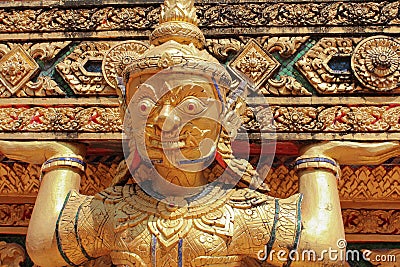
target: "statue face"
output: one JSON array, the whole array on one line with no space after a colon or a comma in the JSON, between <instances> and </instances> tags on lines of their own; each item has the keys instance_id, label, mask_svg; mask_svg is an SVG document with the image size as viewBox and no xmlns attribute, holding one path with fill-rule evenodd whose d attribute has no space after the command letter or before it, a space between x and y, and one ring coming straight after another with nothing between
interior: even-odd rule
<instances>
[{"instance_id":1,"label":"statue face","mask_svg":"<svg viewBox=\"0 0 400 267\"><path fill-rule=\"evenodd\" d=\"M187 75L175 75L172 80L169 75L168 79L162 79L144 84L133 94L129 109L133 126L143 129L136 131L135 137L137 147L143 159L151 160L156 168L173 168L191 172L195 172L205 168L207 163L213 160L221 129L220 119L223 108L214 86L206 78L186 79Z\"/></svg>"}]
</instances>

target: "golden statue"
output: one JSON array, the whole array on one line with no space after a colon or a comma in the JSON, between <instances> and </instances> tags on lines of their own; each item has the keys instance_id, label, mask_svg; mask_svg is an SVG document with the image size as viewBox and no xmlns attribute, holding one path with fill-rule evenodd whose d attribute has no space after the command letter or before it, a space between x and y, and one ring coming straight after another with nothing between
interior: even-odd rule
<instances>
[{"instance_id":1,"label":"golden statue","mask_svg":"<svg viewBox=\"0 0 400 267\"><path fill-rule=\"evenodd\" d=\"M80 176L84 170L85 145L76 143L50 142L1 142L1 151L8 157L42 165L42 181L27 234L27 249L33 261L40 266L77 266L102 256L110 256L114 265L123 266L344 266L343 247L337 243L345 239L337 187L340 170L338 163L376 163L399 154L399 144L395 142L376 144L341 142L328 142L303 148L302 155L295 164L300 180L300 193L285 199L278 199L265 195L266 186L262 184L255 188L251 188L258 175L247 161L236 159L231 152L230 138L235 135L237 128L232 106L233 97L229 97L230 75L204 48L205 38L197 26L194 1L180 0L166 0L162 8L160 23L151 36L151 48L126 68L120 94L122 111L125 115L126 134L129 138L127 158L120 166L120 171L113 186L94 196L79 195ZM306 250L313 250L319 258L309 262L288 257ZM337 251L336 257L323 256L328 249ZM135 183L126 183L131 173Z\"/></svg>"}]
</instances>

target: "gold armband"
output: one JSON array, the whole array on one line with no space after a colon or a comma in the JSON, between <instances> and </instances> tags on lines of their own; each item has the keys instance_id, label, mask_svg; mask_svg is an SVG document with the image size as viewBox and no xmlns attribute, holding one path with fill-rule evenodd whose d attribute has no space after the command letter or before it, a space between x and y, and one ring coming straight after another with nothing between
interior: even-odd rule
<instances>
[{"instance_id":1,"label":"gold armband","mask_svg":"<svg viewBox=\"0 0 400 267\"><path fill-rule=\"evenodd\" d=\"M338 178L340 178L341 172L340 167L336 161L331 158L325 156L321 156L319 157L300 157L296 159L295 165L295 169L296 171L310 168L315 169L325 169L330 171L334 173L334 175Z\"/></svg>"},{"instance_id":2,"label":"gold armband","mask_svg":"<svg viewBox=\"0 0 400 267\"><path fill-rule=\"evenodd\" d=\"M82 157L78 156L74 155L76 156L57 157L48 159L42 166L41 168L41 172L43 173L62 167L69 167L74 168L82 172L85 172L86 164L83 160Z\"/></svg>"}]
</instances>

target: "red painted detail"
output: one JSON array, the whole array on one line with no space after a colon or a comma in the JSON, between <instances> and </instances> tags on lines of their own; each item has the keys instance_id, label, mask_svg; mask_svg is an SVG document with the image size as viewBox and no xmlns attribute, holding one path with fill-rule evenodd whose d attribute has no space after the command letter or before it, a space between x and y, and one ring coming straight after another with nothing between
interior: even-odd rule
<instances>
[{"instance_id":1,"label":"red painted detail","mask_svg":"<svg viewBox=\"0 0 400 267\"><path fill-rule=\"evenodd\" d=\"M34 116L33 116L30 122L30 124L37 123L37 124L41 124L43 123L40 118L44 115L43 114L39 114Z\"/></svg>"},{"instance_id":2,"label":"red painted detail","mask_svg":"<svg viewBox=\"0 0 400 267\"><path fill-rule=\"evenodd\" d=\"M371 123L371 124L375 124L380 120L382 119L381 115L370 114L372 115L370 116L372 116L376 119L372 122Z\"/></svg>"},{"instance_id":3,"label":"red painted detail","mask_svg":"<svg viewBox=\"0 0 400 267\"><path fill-rule=\"evenodd\" d=\"M102 116L97 112L96 112L89 118L89 122L93 122L97 124L100 124L100 122L96 119Z\"/></svg>"},{"instance_id":4,"label":"red painted detail","mask_svg":"<svg viewBox=\"0 0 400 267\"><path fill-rule=\"evenodd\" d=\"M222 166L225 170L228 166L227 163L224 161L220 153L218 152L216 152L215 159L221 167Z\"/></svg>"},{"instance_id":5,"label":"red painted detail","mask_svg":"<svg viewBox=\"0 0 400 267\"><path fill-rule=\"evenodd\" d=\"M334 125L336 122L342 123L345 123L343 119L347 114L345 113L341 113L340 115L336 116L333 122Z\"/></svg>"}]
</instances>

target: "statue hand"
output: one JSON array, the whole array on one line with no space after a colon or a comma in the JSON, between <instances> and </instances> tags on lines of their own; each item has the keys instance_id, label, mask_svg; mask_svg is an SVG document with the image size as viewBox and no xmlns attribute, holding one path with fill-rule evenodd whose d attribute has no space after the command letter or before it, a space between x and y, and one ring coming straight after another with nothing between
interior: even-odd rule
<instances>
[{"instance_id":1,"label":"statue hand","mask_svg":"<svg viewBox=\"0 0 400 267\"><path fill-rule=\"evenodd\" d=\"M313 157L318 156L327 156L337 160L341 164L355 165L358 164L379 164L389 159L400 155L400 143L396 141L390 142L370 143L366 143L346 141L330 141L322 143L310 145L301 149L301 155Z\"/></svg>"},{"instance_id":2,"label":"statue hand","mask_svg":"<svg viewBox=\"0 0 400 267\"><path fill-rule=\"evenodd\" d=\"M34 164L40 164L44 163L47 159L55 157L70 156L76 155L85 156L85 152L86 150L85 145L77 143L71 143L51 141L35 141L31 142L15 141L0 141L0 153L9 158L12 159Z\"/></svg>"}]
</instances>

